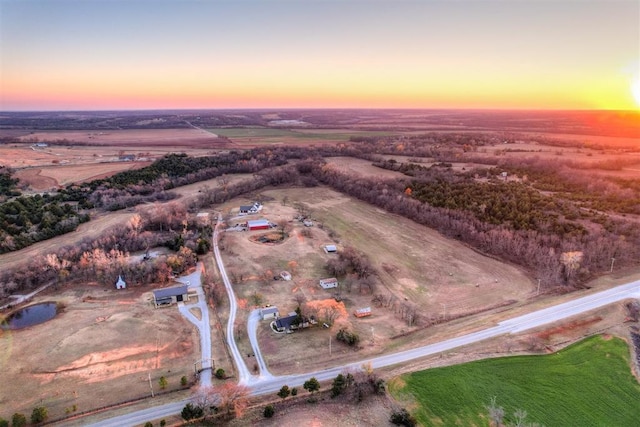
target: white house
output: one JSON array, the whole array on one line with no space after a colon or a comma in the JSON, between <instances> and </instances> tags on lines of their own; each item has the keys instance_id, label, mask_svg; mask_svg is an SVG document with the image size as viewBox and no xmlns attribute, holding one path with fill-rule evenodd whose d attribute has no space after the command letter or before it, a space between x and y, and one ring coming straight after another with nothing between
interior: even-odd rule
<instances>
[{"instance_id":1,"label":"white house","mask_svg":"<svg viewBox=\"0 0 640 427\"><path fill-rule=\"evenodd\" d=\"M324 279L321 279L319 282L320 286L324 289L328 289L335 288L338 286L338 280L335 278L328 278Z\"/></svg>"},{"instance_id":2,"label":"white house","mask_svg":"<svg viewBox=\"0 0 640 427\"><path fill-rule=\"evenodd\" d=\"M121 276L120 274L118 278L118 279L115 285L116 287L116 289L125 289L126 287L126 283Z\"/></svg>"},{"instance_id":3,"label":"white house","mask_svg":"<svg viewBox=\"0 0 640 427\"><path fill-rule=\"evenodd\" d=\"M255 202L251 205L241 205L240 208L240 214L244 214L245 215L250 214L254 214L260 212L262 209L262 204L259 202Z\"/></svg>"}]
</instances>

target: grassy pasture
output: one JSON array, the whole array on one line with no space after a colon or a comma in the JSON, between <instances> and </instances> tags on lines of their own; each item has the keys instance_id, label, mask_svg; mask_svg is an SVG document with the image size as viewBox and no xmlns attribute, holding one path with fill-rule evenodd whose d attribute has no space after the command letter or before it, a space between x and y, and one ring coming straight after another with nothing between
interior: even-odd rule
<instances>
[{"instance_id":1,"label":"grassy pasture","mask_svg":"<svg viewBox=\"0 0 640 427\"><path fill-rule=\"evenodd\" d=\"M384 135L388 134L387 132L357 131L353 131L346 129L330 129L326 130L310 129L296 129L292 130L277 128L251 127L244 127L242 128L212 128L207 130L217 135L235 139L246 139L259 138L265 142L274 142L270 139L286 139L287 141L300 139L305 140L332 141L330 142L342 141L347 142L351 136L363 136Z\"/></svg>"},{"instance_id":2,"label":"grassy pasture","mask_svg":"<svg viewBox=\"0 0 640 427\"><path fill-rule=\"evenodd\" d=\"M422 371L400 377L392 383L391 391L400 400L414 402L413 412L422 425L445 425L488 426L489 421L485 407L493 396L497 396L497 404L505 409L505 421L514 421L513 412L520 408L528 411L527 421L552 426L636 426L640 415L640 384L630 371L628 346L622 339L595 336L584 340L553 354L541 356L520 356L483 360L460 365Z\"/></svg>"}]
</instances>

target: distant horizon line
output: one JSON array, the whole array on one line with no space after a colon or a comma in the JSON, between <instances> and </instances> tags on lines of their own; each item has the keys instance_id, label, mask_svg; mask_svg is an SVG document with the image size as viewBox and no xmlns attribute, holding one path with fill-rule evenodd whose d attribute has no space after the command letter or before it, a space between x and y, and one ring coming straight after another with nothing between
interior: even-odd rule
<instances>
[{"instance_id":1,"label":"distant horizon line","mask_svg":"<svg viewBox=\"0 0 640 427\"><path fill-rule=\"evenodd\" d=\"M125 112L189 112L212 111L224 112L225 111L252 111L256 112L265 111L380 111L451 111L506 112L613 112L640 113L639 109L617 109L595 108L482 108L426 107L422 108L418 107L284 107L280 108L276 107L261 107L257 108L245 107L238 107L234 108L181 108L117 109L56 109L0 110L0 114L15 113L102 113Z\"/></svg>"}]
</instances>

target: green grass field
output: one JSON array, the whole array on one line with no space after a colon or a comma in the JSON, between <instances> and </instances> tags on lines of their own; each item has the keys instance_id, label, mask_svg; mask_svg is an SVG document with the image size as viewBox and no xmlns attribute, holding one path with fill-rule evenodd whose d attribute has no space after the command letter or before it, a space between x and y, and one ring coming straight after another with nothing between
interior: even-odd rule
<instances>
[{"instance_id":1,"label":"green grass field","mask_svg":"<svg viewBox=\"0 0 640 427\"><path fill-rule=\"evenodd\" d=\"M640 385L630 370L630 358L628 345L619 338L605 339L599 335L582 341L551 355L535 356L519 356L485 360L454 366L423 371L400 377L400 381L392 382L391 393L401 401L414 401L416 406L407 405L421 424L428 426L489 426L486 407L493 396L497 396L497 404L505 409L505 422L513 422L513 412L519 408L528 412L526 422L536 422L546 426L599 426L634 427L640 425Z\"/></svg>"},{"instance_id":2,"label":"green grass field","mask_svg":"<svg viewBox=\"0 0 640 427\"><path fill-rule=\"evenodd\" d=\"M362 131L334 130L303 130L299 131L293 130L275 128L253 127L245 127L241 128L210 128L206 130L217 135L224 136L230 138L262 138L266 139L279 138L291 138L309 140L335 140L348 141L351 136L363 136L388 135L388 132Z\"/></svg>"}]
</instances>

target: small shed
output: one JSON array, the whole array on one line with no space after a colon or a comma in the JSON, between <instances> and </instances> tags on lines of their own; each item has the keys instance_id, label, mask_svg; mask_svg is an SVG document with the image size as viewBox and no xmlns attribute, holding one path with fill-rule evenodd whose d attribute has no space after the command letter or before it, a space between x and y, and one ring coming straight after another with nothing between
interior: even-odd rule
<instances>
[{"instance_id":1,"label":"small shed","mask_svg":"<svg viewBox=\"0 0 640 427\"><path fill-rule=\"evenodd\" d=\"M328 289L335 288L338 286L338 280L335 278L328 278L324 279L321 279L319 282L320 286L324 289Z\"/></svg>"},{"instance_id":2,"label":"small shed","mask_svg":"<svg viewBox=\"0 0 640 427\"><path fill-rule=\"evenodd\" d=\"M251 220L247 222L247 227L251 230L261 230L268 229L272 226L271 225L268 220L264 219L259 219L255 220Z\"/></svg>"},{"instance_id":3,"label":"small shed","mask_svg":"<svg viewBox=\"0 0 640 427\"><path fill-rule=\"evenodd\" d=\"M336 253L337 251L337 246L335 245L326 245L324 248L325 252L328 253Z\"/></svg>"},{"instance_id":4,"label":"small shed","mask_svg":"<svg viewBox=\"0 0 640 427\"><path fill-rule=\"evenodd\" d=\"M360 317L364 317L371 316L371 307L364 307L366 308L361 308L356 310L354 313L355 317L362 318Z\"/></svg>"},{"instance_id":5,"label":"small shed","mask_svg":"<svg viewBox=\"0 0 640 427\"><path fill-rule=\"evenodd\" d=\"M277 318L279 314L278 308L274 306L269 306L271 307L265 307L260 309L260 313L262 320Z\"/></svg>"},{"instance_id":6,"label":"small shed","mask_svg":"<svg viewBox=\"0 0 640 427\"><path fill-rule=\"evenodd\" d=\"M170 288L166 288L155 290L153 291L154 301L155 307L165 306L180 302L187 301L189 300L188 291L188 285L179 286Z\"/></svg>"},{"instance_id":7,"label":"small shed","mask_svg":"<svg viewBox=\"0 0 640 427\"><path fill-rule=\"evenodd\" d=\"M117 290L118 289L126 289L126 283L123 279L121 275L119 275L118 279L115 284Z\"/></svg>"},{"instance_id":8,"label":"small shed","mask_svg":"<svg viewBox=\"0 0 640 427\"><path fill-rule=\"evenodd\" d=\"M292 277L290 273L286 271L282 271L280 274L280 276L283 280L288 281L289 281L293 278Z\"/></svg>"}]
</instances>

